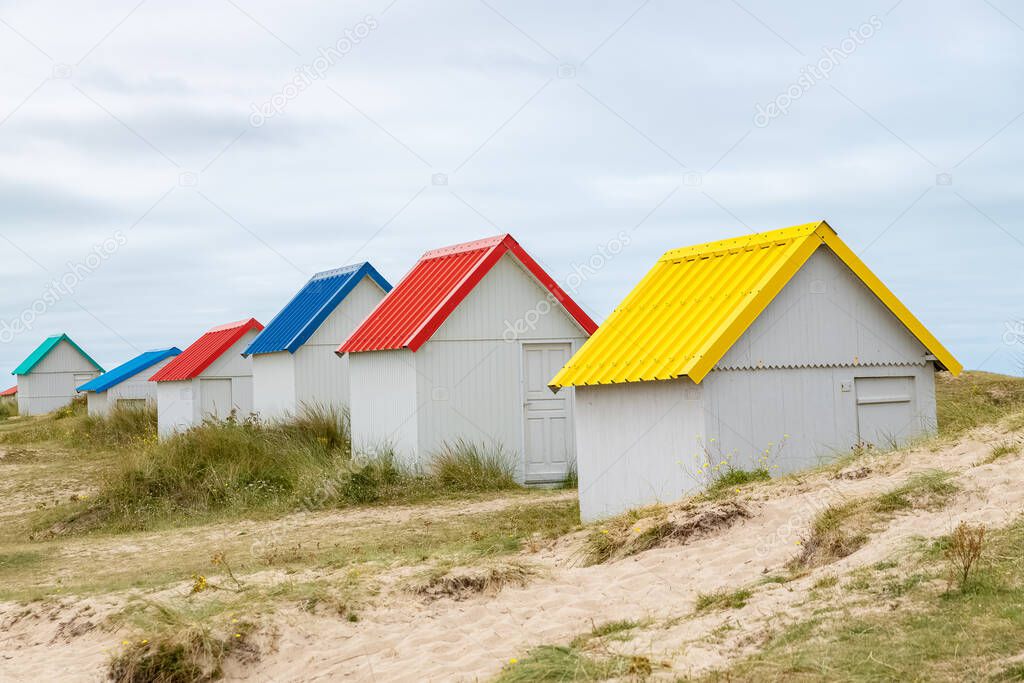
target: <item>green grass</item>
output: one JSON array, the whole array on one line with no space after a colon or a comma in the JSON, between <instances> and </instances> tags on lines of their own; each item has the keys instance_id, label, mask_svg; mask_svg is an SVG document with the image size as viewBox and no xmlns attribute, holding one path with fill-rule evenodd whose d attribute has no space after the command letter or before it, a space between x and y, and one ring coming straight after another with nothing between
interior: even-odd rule
<instances>
[{"instance_id":1,"label":"green grass","mask_svg":"<svg viewBox=\"0 0 1024 683\"><path fill-rule=\"evenodd\" d=\"M746 470L729 466L724 472L716 476L704 492L704 497L711 499L716 499L732 493L738 488L751 483L771 480L771 475L767 467L762 467L751 470Z\"/></svg>"},{"instance_id":2,"label":"green grass","mask_svg":"<svg viewBox=\"0 0 1024 683\"><path fill-rule=\"evenodd\" d=\"M943 581L936 588L933 578L945 578L947 569L938 552L925 554L927 575L916 574L881 588L890 596L912 601L899 610L875 614L837 614L835 618L804 621L788 628L771 640L761 652L728 670L708 677L714 680L846 680L853 681L900 680L1009 680L1020 671L1020 664L999 663L1020 654L1024 617L1024 519L1009 528L992 534L984 557L988 558L965 590L947 588Z\"/></svg>"},{"instance_id":3,"label":"green grass","mask_svg":"<svg viewBox=\"0 0 1024 683\"><path fill-rule=\"evenodd\" d=\"M878 497L873 504L874 511L881 513L890 513L913 509L927 509L946 504L951 497L959 490L956 484L951 481L951 473L939 470L933 470L913 475L905 484Z\"/></svg>"},{"instance_id":4,"label":"green grass","mask_svg":"<svg viewBox=\"0 0 1024 683\"><path fill-rule=\"evenodd\" d=\"M6 398L0 398L0 421L2 421L18 415L17 401Z\"/></svg>"},{"instance_id":5,"label":"green grass","mask_svg":"<svg viewBox=\"0 0 1024 683\"><path fill-rule=\"evenodd\" d=\"M711 593L699 593L696 600L695 609L696 613L701 613L714 610L737 609L744 607L752 596L752 591L748 589L741 589L732 591L723 590Z\"/></svg>"},{"instance_id":6,"label":"green grass","mask_svg":"<svg viewBox=\"0 0 1024 683\"><path fill-rule=\"evenodd\" d=\"M157 432L157 415L154 407L140 408L117 406L104 416L89 416L83 399L77 399L69 405L47 416L41 417L4 433L0 439L0 443L15 445L48 442L55 442L74 449L91 451L99 449L137 449L155 441Z\"/></svg>"},{"instance_id":7,"label":"green grass","mask_svg":"<svg viewBox=\"0 0 1024 683\"><path fill-rule=\"evenodd\" d=\"M511 683L599 681L622 677L644 678L650 675L652 668L651 661L644 657L602 653L591 653L573 646L542 646L532 650L523 659L513 661L506 665L496 679L496 683Z\"/></svg>"},{"instance_id":8,"label":"green grass","mask_svg":"<svg viewBox=\"0 0 1024 683\"><path fill-rule=\"evenodd\" d=\"M513 458L498 446L484 446L461 439L450 443L446 443L433 455L430 465L430 472L441 486L453 491L482 491L514 489L518 486L514 478L515 464Z\"/></svg>"}]
</instances>

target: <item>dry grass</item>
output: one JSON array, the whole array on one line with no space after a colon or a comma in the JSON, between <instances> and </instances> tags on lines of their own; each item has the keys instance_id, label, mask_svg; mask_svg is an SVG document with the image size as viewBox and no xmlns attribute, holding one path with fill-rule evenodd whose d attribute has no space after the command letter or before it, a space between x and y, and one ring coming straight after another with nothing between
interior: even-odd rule
<instances>
[{"instance_id":1,"label":"dry grass","mask_svg":"<svg viewBox=\"0 0 1024 683\"><path fill-rule=\"evenodd\" d=\"M711 593L699 593L696 600L695 607L695 612L700 613L714 610L735 609L739 609L745 606L753 594L751 590L747 589L739 589L737 590L723 590Z\"/></svg>"},{"instance_id":2,"label":"dry grass","mask_svg":"<svg viewBox=\"0 0 1024 683\"><path fill-rule=\"evenodd\" d=\"M538 570L532 566L519 561L509 560L468 567L464 566L430 571L413 581L410 586L411 591L432 600L447 598L461 600L475 595L484 594L494 595L507 586L522 587L526 585L538 574Z\"/></svg>"},{"instance_id":3,"label":"dry grass","mask_svg":"<svg viewBox=\"0 0 1024 683\"><path fill-rule=\"evenodd\" d=\"M971 370L956 378L945 372L936 374L936 397L938 425L940 436L955 437L982 424L990 424L1024 410L1024 378L1001 375Z\"/></svg>"},{"instance_id":4,"label":"dry grass","mask_svg":"<svg viewBox=\"0 0 1024 683\"><path fill-rule=\"evenodd\" d=\"M626 557L671 544L684 544L693 539L707 536L728 528L736 522L749 517L750 513L746 506L736 501L724 501L696 503L678 509L655 507L633 511L612 519L597 527L591 529L582 551L582 560L585 565L595 565Z\"/></svg>"}]
</instances>

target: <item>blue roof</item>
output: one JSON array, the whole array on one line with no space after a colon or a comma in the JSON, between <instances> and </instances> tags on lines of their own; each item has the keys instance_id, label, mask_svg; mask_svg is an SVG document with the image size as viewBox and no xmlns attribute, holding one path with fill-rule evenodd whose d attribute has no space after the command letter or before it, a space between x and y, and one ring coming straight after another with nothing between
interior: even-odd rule
<instances>
[{"instance_id":1,"label":"blue roof","mask_svg":"<svg viewBox=\"0 0 1024 683\"><path fill-rule=\"evenodd\" d=\"M175 347L164 349L148 351L101 375L78 387L77 391L81 392L86 391L103 392L129 379L135 375L166 359L180 354L181 350Z\"/></svg>"},{"instance_id":2,"label":"blue roof","mask_svg":"<svg viewBox=\"0 0 1024 683\"><path fill-rule=\"evenodd\" d=\"M316 274L275 317L248 347L243 355L263 354L285 351L295 353L313 334L333 311L348 295L364 277L369 277L387 293L393 288L370 263L365 262Z\"/></svg>"}]
</instances>

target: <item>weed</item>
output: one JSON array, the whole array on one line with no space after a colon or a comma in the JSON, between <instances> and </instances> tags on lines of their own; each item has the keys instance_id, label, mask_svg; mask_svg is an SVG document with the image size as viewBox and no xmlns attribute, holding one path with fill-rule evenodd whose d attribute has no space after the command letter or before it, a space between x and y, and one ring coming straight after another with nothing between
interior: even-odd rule
<instances>
[{"instance_id":1,"label":"weed","mask_svg":"<svg viewBox=\"0 0 1024 683\"><path fill-rule=\"evenodd\" d=\"M430 572L424 577L412 583L411 591L433 599L448 597L458 600L482 593L496 593L508 586L525 586L537 573L537 569L519 562L494 563L480 567L456 567L443 572Z\"/></svg>"},{"instance_id":2,"label":"weed","mask_svg":"<svg viewBox=\"0 0 1024 683\"><path fill-rule=\"evenodd\" d=\"M961 522L952 533L946 555L950 568L950 581L957 583L961 591L966 588L973 572L982 554L985 542L986 528L980 525L974 526Z\"/></svg>"}]
</instances>

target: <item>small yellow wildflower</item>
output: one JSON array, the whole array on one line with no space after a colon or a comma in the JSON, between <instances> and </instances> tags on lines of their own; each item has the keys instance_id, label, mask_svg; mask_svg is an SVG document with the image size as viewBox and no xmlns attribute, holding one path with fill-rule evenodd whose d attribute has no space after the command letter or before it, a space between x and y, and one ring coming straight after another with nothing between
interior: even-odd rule
<instances>
[{"instance_id":1,"label":"small yellow wildflower","mask_svg":"<svg viewBox=\"0 0 1024 683\"><path fill-rule=\"evenodd\" d=\"M234 636L236 639L241 638L241 634L236 632Z\"/></svg>"},{"instance_id":2,"label":"small yellow wildflower","mask_svg":"<svg viewBox=\"0 0 1024 683\"><path fill-rule=\"evenodd\" d=\"M509 660L509 664L514 665L518 663L518 659L516 658L512 658Z\"/></svg>"},{"instance_id":3,"label":"small yellow wildflower","mask_svg":"<svg viewBox=\"0 0 1024 683\"><path fill-rule=\"evenodd\" d=\"M130 642L126 640L124 640L123 642L122 640L122 645L125 646L131 645L130 644Z\"/></svg>"},{"instance_id":4,"label":"small yellow wildflower","mask_svg":"<svg viewBox=\"0 0 1024 683\"><path fill-rule=\"evenodd\" d=\"M144 639L140 641L142 645L146 645L149 643L148 639Z\"/></svg>"}]
</instances>

